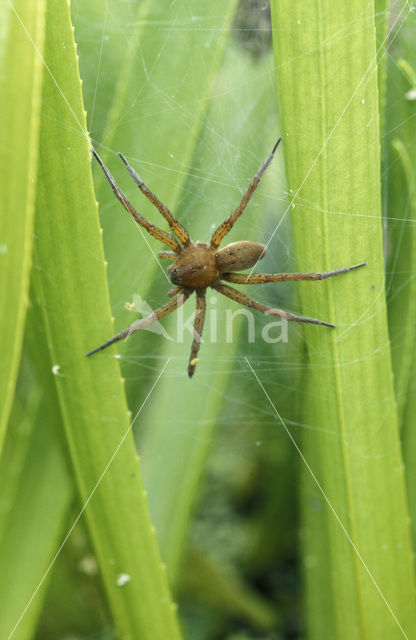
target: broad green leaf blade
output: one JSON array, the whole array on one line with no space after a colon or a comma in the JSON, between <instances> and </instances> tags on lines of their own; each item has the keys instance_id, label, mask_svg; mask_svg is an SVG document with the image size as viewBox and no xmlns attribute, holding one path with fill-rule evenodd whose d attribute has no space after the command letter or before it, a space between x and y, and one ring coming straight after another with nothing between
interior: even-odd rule
<instances>
[{"instance_id":1,"label":"broad green leaf blade","mask_svg":"<svg viewBox=\"0 0 416 640\"><path fill-rule=\"evenodd\" d=\"M408 19L394 40L391 60L388 66L388 106L386 120L387 132L384 190L388 225L387 232L387 253L388 257L387 276L389 315L389 324L392 346L392 358L400 425L403 426L403 414L408 398L408 393L413 393L409 383L410 370L416 351L416 327L415 322L416 302L416 150L414 143L416 132L416 101L410 97L416 85L416 55L414 45L416 30L414 20ZM412 429L411 425L407 424L405 429Z\"/></svg>"},{"instance_id":2,"label":"broad green leaf blade","mask_svg":"<svg viewBox=\"0 0 416 640\"><path fill-rule=\"evenodd\" d=\"M24 432L28 420L32 421L33 432L30 436L29 449L22 465L10 467L10 459L2 457L0 468L2 479L2 493L13 491L14 475L18 475L13 504L8 513L1 516L6 526L0 538L0 562L2 577L0 584L0 637L18 640L33 638L49 575L47 571L64 536L70 502L73 497L73 486L57 434L44 427L53 424L54 417L50 410L55 407L46 394L33 410L26 406L26 416L17 423L20 415L17 411L11 414L11 426L6 439L4 451L6 453L10 430Z\"/></svg>"},{"instance_id":3,"label":"broad green leaf blade","mask_svg":"<svg viewBox=\"0 0 416 640\"><path fill-rule=\"evenodd\" d=\"M388 60L386 52L389 45L388 30L390 13L389 12L390 4L389 0L374 0L374 19L376 31L376 45L378 68L377 72L378 76L379 108L380 125L381 139L383 135L385 123L385 118L384 118L386 102L386 86L387 64Z\"/></svg>"},{"instance_id":4,"label":"broad green leaf blade","mask_svg":"<svg viewBox=\"0 0 416 640\"><path fill-rule=\"evenodd\" d=\"M51 0L48 4L45 58L53 77L45 77L40 151L35 253L36 267L35 293L42 307L61 409L71 456L81 498L114 620L120 636L149 639L180 637L175 611L170 601L165 571L161 564L141 482L133 439L128 431L130 421L117 362L111 358L105 362L84 357L97 338L95 328L100 325L107 334L112 333L106 284L106 272L90 170L89 142L85 132L85 122L75 48L68 5Z\"/></svg>"},{"instance_id":5,"label":"broad green leaf blade","mask_svg":"<svg viewBox=\"0 0 416 640\"><path fill-rule=\"evenodd\" d=\"M304 500L307 573L307 598L314 598L314 606L309 608L308 623L311 637L387 639L411 637L416 633L413 563L400 448L386 318L380 201L380 158L376 51L373 4L318 1L307 3L275 0L272 5L276 58L276 75L288 184L293 191L290 210L300 271L327 270L368 260L368 267L323 283L305 283L301 288L303 314L337 323L335 332L321 327L305 327L309 361L307 385L308 401L304 405L304 421L316 428L306 453L325 494L352 540L352 544L310 477L309 490L315 494L314 503ZM351 29L351 16L360 15L360 29ZM319 537L327 540L326 548L313 544Z\"/></svg>"},{"instance_id":6,"label":"broad green leaf blade","mask_svg":"<svg viewBox=\"0 0 416 640\"><path fill-rule=\"evenodd\" d=\"M402 427L403 415L408 399L408 392L413 393L409 386L409 377L416 350L416 226L412 221L416 215L416 182L415 178L416 154L413 160L401 138L394 138L391 143L390 157L389 196L390 207L388 207L389 219L390 266L389 287L389 324L392 346L392 361L395 378L395 387L400 425Z\"/></svg>"},{"instance_id":7,"label":"broad green leaf blade","mask_svg":"<svg viewBox=\"0 0 416 640\"><path fill-rule=\"evenodd\" d=\"M403 416L404 420L403 443L404 458L406 467L406 479L409 508L411 516L415 514L416 500L416 440L413 426L416 413L416 394L414 390L416 387L416 360L414 357L409 378L409 389L410 391ZM412 521L412 538L414 546L416 543L416 529L414 525L414 521Z\"/></svg>"},{"instance_id":8,"label":"broad green leaf blade","mask_svg":"<svg viewBox=\"0 0 416 640\"><path fill-rule=\"evenodd\" d=\"M416 444L414 422L416 399L416 387L415 382L416 340L415 309L416 299L416 151L414 142L416 135L416 102L413 95L416 84L416 54L414 44L416 36L416 24L412 12L395 38L389 59L388 72L388 106L386 118L387 138L385 156L385 178L384 182L387 224L387 273L389 325L392 347L392 359L399 418L402 434L409 507L412 524L413 545L416 541L415 514L416 503L415 476Z\"/></svg>"},{"instance_id":9,"label":"broad green leaf blade","mask_svg":"<svg viewBox=\"0 0 416 640\"><path fill-rule=\"evenodd\" d=\"M15 640L33 637L51 573L49 567L65 535L70 504L74 497L75 484L68 468L68 458L64 455L62 426L57 396L46 345L42 316L38 307L33 304L33 291L27 317L23 352L14 401L0 465L1 504L0 557L3 578L0 602L0 636L9 638L10 633Z\"/></svg>"},{"instance_id":10,"label":"broad green leaf blade","mask_svg":"<svg viewBox=\"0 0 416 640\"><path fill-rule=\"evenodd\" d=\"M22 344L27 304L32 248L33 224L41 101L40 97L43 67L40 57L44 39L45 1L17 0L14 4L15 11L8 2L3 2L0 11L1 30L0 35L0 117L2 124L0 128L0 322L1 331L0 352L0 451L2 446L15 386ZM22 26L22 22L30 34L31 43Z\"/></svg>"}]
</instances>

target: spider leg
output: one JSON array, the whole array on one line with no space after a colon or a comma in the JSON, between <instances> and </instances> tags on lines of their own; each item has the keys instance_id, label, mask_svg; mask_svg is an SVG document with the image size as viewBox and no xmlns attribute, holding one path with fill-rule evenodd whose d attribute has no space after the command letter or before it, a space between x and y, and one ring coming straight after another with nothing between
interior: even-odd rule
<instances>
[{"instance_id":1,"label":"spider leg","mask_svg":"<svg viewBox=\"0 0 416 640\"><path fill-rule=\"evenodd\" d=\"M171 288L167 293L167 294L169 297L173 297L179 294L183 289L183 287L179 286L177 287Z\"/></svg>"},{"instance_id":2,"label":"spider leg","mask_svg":"<svg viewBox=\"0 0 416 640\"><path fill-rule=\"evenodd\" d=\"M173 252L167 251L161 251L157 254L159 258L163 259L167 259L175 261L178 257L178 255Z\"/></svg>"},{"instance_id":3,"label":"spider leg","mask_svg":"<svg viewBox=\"0 0 416 640\"><path fill-rule=\"evenodd\" d=\"M205 319L206 313L206 298L205 289L196 289L196 296L197 301L196 308L196 312L194 322L194 338L192 343L191 352L188 368L188 372L189 378L193 376L198 360L197 356L199 351Z\"/></svg>"},{"instance_id":4,"label":"spider leg","mask_svg":"<svg viewBox=\"0 0 416 640\"><path fill-rule=\"evenodd\" d=\"M227 285L220 283L211 286L220 293L244 306L250 307L263 313L279 317L288 321L292 321L327 326L335 329L335 325L315 319L306 317L299 316L265 305L254 300L243 293Z\"/></svg>"},{"instance_id":5,"label":"spider leg","mask_svg":"<svg viewBox=\"0 0 416 640\"><path fill-rule=\"evenodd\" d=\"M149 222L140 214L136 211L122 191L120 190L111 174L94 148L92 152L98 162L112 188L114 193L117 198L134 219L136 223L145 228L148 232L148 233L168 246L177 253L181 251L181 246L177 240L172 236Z\"/></svg>"},{"instance_id":6,"label":"spider leg","mask_svg":"<svg viewBox=\"0 0 416 640\"><path fill-rule=\"evenodd\" d=\"M274 154L282 138L279 138L274 146L272 150L251 181L237 208L233 212L215 231L211 239L211 248L217 248L226 234L228 234L237 220L243 212L256 189L264 173L274 157Z\"/></svg>"},{"instance_id":7,"label":"spider leg","mask_svg":"<svg viewBox=\"0 0 416 640\"><path fill-rule=\"evenodd\" d=\"M127 338L134 332L149 326L154 322L176 310L180 306L187 300L192 291L190 290L182 290L181 294L171 300L160 307L148 316L137 321L98 347L87 353L86 356L90 356L125 338Z\"/></svg>"},{"instance_id":8,"label":"spider leg","mask_svg":"<svg viewBox=\"0 0 416 640\"><path fill-rule=\"evenodd\" d=\"M129 164L124 156L119 152L119 156L126 166L128 172L136 184L142 192L152 203L159 211L167 221L172 230L182 243L185 246L190 243L190 238L186 229L176 219L170 211L167 206L162 203L150 190L144 183L134 169Z\"/></svg>"},{"instance_id":9,"label":"spider leg","mask_svg":"<svg viewBox=\"0 0 416 640\"><path fill-rule=\"evenodd\" d=\"M229 282L240 284L261 284L273 282L288 281L314 281L326 279L335 276L340 275L364 266L368 263L364 262L350 267L347 267L327 272L297 273L283 273L267 274L263 273L249 274L248 275L244 274L231 272L222 274L221 278Z\"/></svg>"}]
</instances>

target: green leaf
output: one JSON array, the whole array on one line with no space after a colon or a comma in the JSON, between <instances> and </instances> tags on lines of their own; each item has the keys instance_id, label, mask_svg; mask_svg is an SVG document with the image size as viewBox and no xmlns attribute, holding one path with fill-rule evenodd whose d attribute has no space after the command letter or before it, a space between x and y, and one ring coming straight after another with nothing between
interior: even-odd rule
<instances>
[{"instance_id":1,"label":"green leaf","mask_svg":"<svg viewBox=\"0 0 416 640\"><path fill-rule=\"evenodd\" d=\"M73 486L59 440L53 430L54 415L52 410L54 405L47 396L40 399L38 390L36 401L12 413L0 468L2 495L13 499L6 512L2 503L2 520L3 530L0 536L0 564L2 572L0 587L0 637L20 640L33 638L49 576L48 568L64 536L70 502L73 497ZM18 459L26 447L23 441L28 439L28 450L22 461ZM19 454L10 457L13 450Z\"/></svg>"},{"instance_id":2,"label":"green leaf","mask_svg":"<svg viewBox=\"0 0 416 640\"><path fill-rule=\"evenodd\" d=\"M293 193L290 206L299 271L327 270L368 261L368 267L324 282L306 283L300 288L303 313L338 324L334 331L320 327L305 327L308 355L304 422L312 426L304 452L323 491L345 528L345 532L310 476L303 494L305 562L308 608L308 624L311 638L401 638L415 635L413 556L410 539L386 317L382 229L380 213L380 149L374 8L372 4L317 1L309 3L275 0L272 4L272 18L275 31L276 75L288 183ZM351 29L351 15L361 17L358 30Z\"/></svg>"},{"instance_id":3,"label":"green leaf","mask_svg":"<svg viewBox=\"0 0 416 640\"><path fill-rule=\"evenodd\" d=\"M394 138L391 143L391 150L389 155L391 166L389 174L389 233L390 251L388 288L389 286L389 323L392 346L392 362L395 375L395 386L400 423L402 427L403 414L408 398L409 378L416 348L416 326L414 320L416 313L416 278L410 275L416 273L416 238L415 225L411 222L416 216L416 184L415 177L416 157L413 161L402 139Z\"/></svg>"},{"instance_id":4,"label":"green leaf","mask_svg":"<svg viewBox=\"0 0 416 640\"><path fill-rule=\"evenodd\" d=\"M399 419L402 434L409 507L412 524L413 545L416 543L415 512L415 485L414 474L416 454L416 445L414 423L416 400L416 330L415 319L416 307L416 151L414 143L416 132L416 102L412 97L416 84L416 56L414 42L416 35L416 23L411 14L403 25L392 44L388 68L388 108L386 116L386 144L384 169L384 202L386 206L385 214L387 219L387 281L389 324L392 348L392 360Z\"/></svg>"},{"instance_id":5,"label":"green leaf","mask_svg":"<svg viewBox=\"0 0 416 640\"><path fill-rule=\"evenodd\" d=\"M416 350L416 327L414 321L416 310L416 226L414 222L416 213L416 152L413 142L416 131L415 119L416 111L416 101L409 99L409 93L416 87L416 57L413 45L415 29L414 21L408 20L398 34L391 54L400 56L398 60L392 59L388 68L388 91L387 130L392 133L387 136L384 186L385 192L386 215L388 222L387 247L388 264L387 269L387 282L389 313L389 324L392 346L392 359L400 425L406 430L413 429L410 423L403 424L403 414L410 395L414 392L409 384L410 371Z\"/></svg>"},{"instance_id":6,"label":"green leaf","mask_svg":"<svg viewBox=\"0 0 416 640\"><path fill-rule=\"evenodd\" d=\"M386 53L389 43L388 33L389 19L389 0L374 0L374 19L376 30L376 46L377 54L379 102L380 122L381 137L383 135L385 123L384 118L386 103L386 86L387 64L388 59Z\"/></svg>"},{"instance_id":7,"label":"green leaf","mask_svg":"<svg viewBox=\"0 0 416 640\"><path fill-rule=\"evenodd\" d=\"M66 435L83 506L110 605L119 634L133 638L180 638L174 605L170 601L165 570L161 564L141 482L136 452L129 428L130 420L125 401L122 381L116 360L86 359L85 352L96 344L97 329L108 334L113 332L105 281L106 272L90 169L89 142L87 135L69 7L55 0L48 0L45 58L51 73L44 83L36 225L35 264L36 268L35 293L41 305Z\"/></svg>"},{"instance_id":8,"label":"green leaf","mask_svg":"<svg viewBox=\"0 0 416 640\"><path fill-rule=\"evenodd\" d=\"M23 352L15 398L0 464L0 477L1 495L0 564L4 578L0 601L0 635L8 638L12 631L14 639L32 638L37 625L50 575L49 569L66 533L67 517L75 488L64 452L62 427L54 379L52 375L40 309L33 302L33 291L27 319Z\"/></svg>"},{"instance_id":9,"label":"green leaf","mask_svg":"<svg viewBox=\"0 0 416 640\"><path fill-rule=\"evenodd\" d=\"M2 124L0 131L0 320L2 338L0 342L0 451L2 446L8 418L12 402L21 351L27 304L32 250L33 223L38 151L38 137L40 120L42 75L43 69L41 58L44 39L45 1L16 0L12 8L11 3L3 2L0 11L0 96L0 116Z\"/></svg>"}]
</instances>

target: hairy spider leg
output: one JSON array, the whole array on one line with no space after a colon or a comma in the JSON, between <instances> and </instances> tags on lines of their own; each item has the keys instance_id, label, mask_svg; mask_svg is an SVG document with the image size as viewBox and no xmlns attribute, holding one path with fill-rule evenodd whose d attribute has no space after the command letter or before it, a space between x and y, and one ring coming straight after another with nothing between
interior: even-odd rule
<instances>
[{"instance_id":1,"label":"hairy spider leg","mask_svg":"<svg viewBox=\"0 0 416 640\"><path fill-rule=\"evenodd\" d=\"M221 274L221 279L234 283L241 284L261 284L273 282L288 281L317 281L340 275L367 265L368 263L364 262L353 266L342 268L327 272L297 273L278 273L272 274L260 273L248 275L234 272L225 273Z\"/></svg>"},{"instance_id":2,"label":"hairy spider leg","mask_svg":"<svg viewBox=\"0 0 416 640\"><path fill-rule=\"evenodd\" d=\"M173 252L167 251L161 251L157 254L159 258L163 259L167 259L171 260L176 261L178 257L178 255Z\"/></svg>"},{"instance_id":3,"label":"hairy spider leg","mask_svg":"<svg viewBox=\"0 0 416 640\"><path fill-rule=\"evenodd\" d=\"M217 248L220 244L225 235L229 233L237 220L242 214L255 191L263 175L273 158L276 150L281 141L280 137L275 144L271 152L260 167L250 183L238 206L233 212L214 232L211 239L211 248Z\"/></svg>"},{"instance_id":4,"label":"hairy spider leg","mask_svg":"<svg viewBox=\"0 0 416 640\"><path fill-rule=\"evenodd\" d=\"M177 287L171 288L167 293L168 297L173 297L179 294L183 289L183 287L179 286Z\"/></svg>"},{"instance_id":5,"label":"hairy spider leg","mask_svg":"<svg viewBox=\"0 0 416 640\"><path fill-rule=\"evenodd\" d=\"M117 185L112 175L102 161L95 149L92 149L92 153L98 162L112 188L114 193L117 198L134 219L136 223L145 228L151 235L171 248L175 253L179 253L181 249L180 243L172 236L146 220L142 215L137 212Z\"/></svg>"},{"instance_id":6,"label":"hairy spider leg","mask_svg":"<svg viewBox=\"0 0 416 640\"><path fill-rule=\"evenodd\" d=\"M254 300L243 293L225 284L218 283L211 286L220 293L244 306L250 307L263 313L273 315L289 321L320 325L335 328L336 325L311 318L299 316L265 305Z\"/></svg>"},{"instance_id":7,"label":"hairy spider leg","mask_svg":"<svg viewBox=\"0 0 416 640\"><path fill-rule=\"evenodd\" d=\"M198 354L202 338L202 334L206 315L206 289L196 289L196 312L194 322L194 337L191 348L191 353L188 368L188 372L189 378L193 376L198 360L197 356Z\"/></svg>"},{"instance_id":8,"label":"hairy spider leg","mask_svg":"<svg viewBox=\"0 0 416 640\"><path fill-rule=\"evenodd\" d=\"M136 184L142 192L159 211L167 221L172 230L185 247L190 243L190 238L187 231L172 214L166 205L163 204L152 192L145 184L135 170L130 165L122 153L118 153L119 156L126 166L128 172Z\"/></svg>"},{"instance_id":9,"label":"hairy spider leg","mask_svg":"<svg viewBox=\"0 0 416 640\"><path fill-rule=\"evenodd\" d=\"M176 297L166 303L153 312L148 316L137 321L107 341L97 348L87 353L86 356L90 356L97 352L102 350L119 341L130 336L133 333L139 330L147 327L157 320L173 312L185 302L193 291L188 291L182 290L182 292Z\"/></svg>"}]
</instances>

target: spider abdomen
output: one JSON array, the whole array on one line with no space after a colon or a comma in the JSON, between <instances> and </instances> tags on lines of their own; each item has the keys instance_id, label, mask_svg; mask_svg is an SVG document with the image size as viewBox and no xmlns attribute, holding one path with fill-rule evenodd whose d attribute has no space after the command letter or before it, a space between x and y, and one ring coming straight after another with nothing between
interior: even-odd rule
<instances>
[{"instance_id":1,"label":"spider abdomen","mask_svg":"<svg viewBox=\"0 0 416 640\"><path fill-rule=\"evenodd\" d=\"M223 273L233 271L239 271L253 267L258 261L264 257L266 250L266 246L262 244L248 241L239 241L230 244L216 252L216 259L219 271Z\"/></svg>"},{"instance_id":2,"label":"spider abdomen","mask_svg":"<svg viewBox=\"0 0 416 640\"><path fill-rule=\"evenodd\" d=\"M193 288L204 288L212 284L218 280L219 276L219 272L215 257L215 253L207 244L197 243L197 244L183 250L174 264L169 267L171 281L176 285Z\"/></svg>"}]
</instances>

